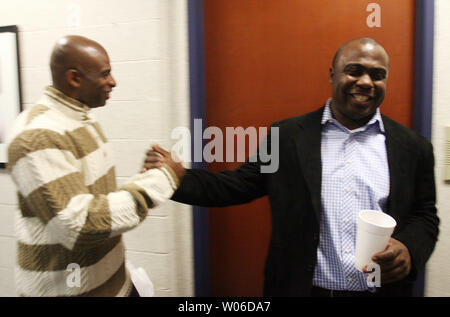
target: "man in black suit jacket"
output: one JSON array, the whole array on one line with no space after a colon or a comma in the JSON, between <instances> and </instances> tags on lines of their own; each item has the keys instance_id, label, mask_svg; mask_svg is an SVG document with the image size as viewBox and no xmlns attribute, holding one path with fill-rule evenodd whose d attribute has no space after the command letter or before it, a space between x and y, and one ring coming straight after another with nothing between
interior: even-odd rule
<instances>
[{"instance_id":1,"label":"man in black suit jacket","mask_svg":"<svg viewBox=\"0 0 450 317\"><path fill-rule=\"evenodd\" d=\"M236 170L217 173L194 169L188 170L172 200L195 205L215 207L246 203L268 194L271 208L272 232L265 268L264 296L411 296L413 282L418 272L423 269L433 250L437 239L439 222L435 205L434 160L432 145L422 136L382 115L380 116L384 130L378 133L383 135L387 180L385 202L380 207L397 221L397 225L385 251L378 253L372 258L381 268L381 287L374 292L324 288L313 284L314 272L318 264L318 251L320 239L324 237L320 229L324 211L322 187L323 183L323 154L321 148L324 130L322 122L325 106L315 112L273 123L279 130L279 167L274 173L261 173L261 167L265 164L259 160L255 162L248 161ZM366 126L375 115L384 98L389 68L389 58L383 47L373 39L363 38L347 42L337 51L331 67L329 79L332 86L332 97L327 105L332 117L349 132ZM149 153L143 168L152 168L171 158L169 153L156 146Z\"/></svg>"}]
</instances>

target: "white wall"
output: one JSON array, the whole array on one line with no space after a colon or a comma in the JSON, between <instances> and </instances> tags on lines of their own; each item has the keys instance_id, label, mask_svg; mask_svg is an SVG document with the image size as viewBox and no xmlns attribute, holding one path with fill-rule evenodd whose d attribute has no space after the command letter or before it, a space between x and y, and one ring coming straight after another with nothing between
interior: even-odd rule
<instances>
[{"instance_id":1,"label":"white wall","mask_svg":"<svg viewBox=\"0 0 450 317\"><path fill-rule=\"evenodd\" d=\"M434 81L433 104L433 121L432 140L434 147L436 162L436 180L437 190L438 212L441 222L439 239L434 252L427 266L426 292L426 296L450 296L450 274L448 267L450 260L450 183L444 182L445 140L445 127L450 125L450 18L450 1L446 0L435 0L435 30Z\"/></svg>"},{"instance_id":2,"label":"white wall","mask_svg":"<svg viewBox=\"0 0 450 317\"><path fill-rule=\"evenodd\" d=\"M185 0L46 0L0 1L0 25L18 25L21 64L22 88L24 106L28 107L38 100L44 87L50 83L49 58L54 43L61 36L69 34L79 34L97 41L105 47L111 59L112 73L118 83L106 106L95 112L113 148L119 185L139 170L149 145L156 142L167 148L175 142L169 139L172 129L179 126L189 127L187 8ZM193 296L192 219L191 207L170 202L165 205L151 211L148 217L137 229L125 234L125 244L127 248L127 257L136 266L142 266L153 280L156 296ZM17 207L14 185L5 171L0 171L0 296L15 296L13 274L15 259L14 223L13 216Z\"/></svg>"}]
</instances>

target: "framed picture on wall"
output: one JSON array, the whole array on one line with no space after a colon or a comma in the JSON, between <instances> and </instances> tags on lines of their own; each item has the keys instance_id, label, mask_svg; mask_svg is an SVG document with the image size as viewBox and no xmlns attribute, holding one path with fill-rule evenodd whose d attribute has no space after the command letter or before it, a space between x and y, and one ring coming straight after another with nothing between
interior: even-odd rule
<instances>
[{"instance_id":1,"label":"framed picture on wall","mask_svg":"<svg viewBox=\"0 0 450 317\"><path fill-rule=\"evenodd\" d=\"M18 37L18 29L16 25L0 27L0 167L4 168L7 161L7 136L15 119L22 110L21 86L20 81L20 71Z\"/></svg>"}]
</instances>

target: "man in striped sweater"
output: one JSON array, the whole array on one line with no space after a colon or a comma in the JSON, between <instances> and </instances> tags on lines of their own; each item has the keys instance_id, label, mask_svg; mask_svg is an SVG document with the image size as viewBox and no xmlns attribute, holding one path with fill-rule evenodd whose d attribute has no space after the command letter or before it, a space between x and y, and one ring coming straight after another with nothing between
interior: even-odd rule
<instances>
[{"instance_id":1,"label":"man in striped sweater","mask_svg":"<svg viewBox=\"0 0 450 317\"><path fill-rule=\"evenodd\" d=\"M117 189L114 166L107 141L99 125L90 112L91 108L104 106L116 82L112 76L108 54L100 44L80 36L65 36L57 42L52 53L50 62L53 85L46 88L40 101L34 106L21 113L15 122L8 150L9 161L8 168L17 187L20 211L17 216L16 229L18 248L16 279L18 293L22 296L134 296L136 292L125 264L125 252L121 234L135 227L146 218L148 209L160 205L171 197L184 173L181 164L172 161L160 168L135 175L121 188ZM80 267L79 282L71 280L73 267Z\"/></svg>"}]
</instances>

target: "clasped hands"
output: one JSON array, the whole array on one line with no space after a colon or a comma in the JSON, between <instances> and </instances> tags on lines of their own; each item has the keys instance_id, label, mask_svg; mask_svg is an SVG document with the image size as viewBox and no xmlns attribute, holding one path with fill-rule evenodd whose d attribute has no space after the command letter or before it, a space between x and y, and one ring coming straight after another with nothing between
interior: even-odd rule
<instances>
[{"instance_id":1,"label":"clasped hands","mask_svg":"<svg viewBox=\"0 0 450 317\"><path fill-rule=\"evenodd\" d=\"M145 172L150 169L163 167L163 164L167 164L175 173L180 181L184 176L187 170L183 166L180 160L170 153L171 152L166 151L158 145L153 145L151 149L146 153L146 157L144 161L143 166L141 170L141 173Z\"/></svg>"},{"instance_id":2,"label":"clasped hands","mask_svg":"<svg viewBox=\"0 0 450 317\"><path fill-rule=\"evenodd\" d=\"M410 273L411 269L411 257L409 251L405 245L401 242L391 237L385 250L375 254L372 257L372 261L380 265L381 277L381 284L386 284L398 281L404 279ZM372 273L369 271L367 271L367 264L363 269L363 273Z\"/></svg>"}]
</instances>

